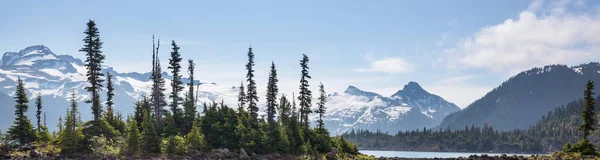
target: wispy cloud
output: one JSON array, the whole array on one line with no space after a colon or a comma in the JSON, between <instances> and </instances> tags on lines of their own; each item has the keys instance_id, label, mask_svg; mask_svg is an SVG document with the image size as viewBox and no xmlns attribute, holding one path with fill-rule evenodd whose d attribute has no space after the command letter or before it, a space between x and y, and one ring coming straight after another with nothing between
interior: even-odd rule
<instances>
[{"instance_id":1,"label":"wispy cloud","mask_svg":"<svg viewBox=\"0 0 600 160\"><path fill-rule=\"evenodd\" d=\"M413 71L413 65L408 62L404 59L395 57L391 58L386 58L378 60L372 61L370 63L370 67L368 68L355 68L354 71L359 72L381 72L391 74L400 74L409 73Z\"/></svg>"},{"instance_id":2,"label":"wispy cloud","mask_svg":"<svg viewBox=\"0 0 600 160\"><path fill-rule=\"evenodd\" d=\"M559 63L564 64L576 64L586 62L592 59L600 58L600 36L600 15L599 11L591 10L584 12L570 12L568 7L581 5L582 1L563 0L550 2L537 0L533 2L526 10L521 12L517 18L506 20L502 23L482 28L476 33L465 40L455 48L446 50L448 54L450 66L459 66L465 68L480 68L508 74L514 74L533 67Z\"/></svg>"}]
</instances>

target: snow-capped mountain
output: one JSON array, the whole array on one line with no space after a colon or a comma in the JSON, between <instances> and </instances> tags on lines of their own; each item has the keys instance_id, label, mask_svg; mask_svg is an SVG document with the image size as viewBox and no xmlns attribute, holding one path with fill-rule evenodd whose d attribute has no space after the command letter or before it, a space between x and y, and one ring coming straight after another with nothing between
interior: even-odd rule
<instances>
[{"instance_id":1,"label":"snow-capped mountain","mask_svg":"<svg viewBox=\"0 0 600 160\"><path fill-rule=\"evenodd\" d=\"M33 100L37 94L41 94L44 106L43 111L47 113L47 122L50 129L54 129L59 116L64 116L69 105L68 100L71 92L75 91L79 102L79 108L83 119L90 119L91 115L90 104L82 103L90 97L84 88L88 84L85 77L86 69L80 59L67 55L56 55L48 47L40 45L25 48L18 52L6 52L0 60L0 112L0 129L7 129L12 123L15 100L11 97L15 91L16 82L19 77L24 80L27 92L31 101L28 115L33 121L34 115ZM438 125L443 118L450 113L460 110L457 106L444 100L440 97L429 93L414 82L410 82L404 88L390 97L385 97L375 93L363 91L351 85L343 94L331 94L326 105L328 109L325 118L326 126L332 134L338 134L351 129L360 129L379 130L392 132ZM103 66L103 72L108 72L114 76L115 98L115 109L126 115L133 112L133 107L135 100L144 95L149 95L151 85L150 73L121 73L108 66ZM201 84L199 88L199 102L223 102L233 108L237 108L237 95L239 91L237 87L223 86L213 83L206 83L194 82ZM265 106L263 99L259 102L260 114L264 114ZM167 84L170 84L171 76L163 72ZM313 114L311 118L314 122L318 116ZM170 86L166 85L167 93L171 90ZM188 79L184 78L184 83L189 83ZM147 64L138 64L151 66L151 62ZM101 94L101 99L104 100L105 96ZM317 101L315 96L313 102Z\"/></svg>"},{"instance_id":2,"label":"snow-capped mountain","mask_svg":"<svg viewBox=\"0 0 600 160\"><path fill-rule=\"evenodd\" d=\"M58 117L65 115L66 110L69 105L67 100L70 96L71 92L75 91L80 105L79 106L83 119L89 119L92 115L88 104L82 102L90 97L84 88L88 84L85 77L86 69L83 64L82 60L76 58L68 55L55 55L48 47L41 45L37 45L28 47L18 52L8 52L4 54L0 60L0 112L1 119L0 122L0 129L5 129L12 124L15 102L11 96L15 93L16 82L19 77L23 80L30 100L29 119L35 118L34 114L33 101L34 96L40 94L42 97L44 106L43 111L47 113L47 122L51 129L55 128ZM113 81L115 89L115 109L124 113L124 115L132 113L134 103L141 95L149 95L151 84L150 77L150 73L120 73L115 71L112 67L104 66L102 71L112 74L114 77ZM214 83L201 83L199 90L199 102L225 101L227 104L231 103L235 104L236 98L238 91L236 88L221 86ZM163 72L167 85L172 77ZM184 78L184 83L189 83L188 79ZM170 86L166 85L167 91L170 91ZM101 95L104 101L105 96ZM148 63L149 68L152 63Z\"/></svg>"},{"instance_id":3,"label":"snow-capped mountain","mask_svg":"<svg viewBox=\"0 0 600 160\"><path fill-rule=\"evenodd\" d=\"M398 131L418 129L425 127L431 128L439 125L445 116L460 110L455 104L451 103L436 95L428 93L417 82L409 82L405 87L389 97L385 97L373 92L363 91L354 86L349 86L344 93L330 96L327 105L328 109L325 118L325 125L332 134L338 134L346 132L352 129L358 129L379 130L385 132L394 133Z\"/></svg>"}]
</instances>

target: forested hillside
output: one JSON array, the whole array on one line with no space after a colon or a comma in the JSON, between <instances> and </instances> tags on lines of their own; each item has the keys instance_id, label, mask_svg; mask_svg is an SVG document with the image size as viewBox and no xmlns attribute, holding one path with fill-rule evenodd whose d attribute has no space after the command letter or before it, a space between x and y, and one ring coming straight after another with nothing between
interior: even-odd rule
<instances>
[{"instance_id":1,"label":"forested hillside","mask_svg":"<svg viewBox=\"0 0 600 160\"><path fill-rule=\"evenodd\" d=\"M582 123L580 116L584 108L584 104L583 100L576 100L555 109L542 116L542 119L528 129L524 130L520 130L500 131L490 126L486 125L482 127L470 126L463 126L463 129L457 130L453 130L449 128L432 130L425 128L421 130L393 133L392 134L375 131L374 132L361 130L356 131L352 131L343 135L349 140L357 143L359 148L366 149L399 150L428 151L447 151L486 152L523 153L547 153L560 151L566 143L573 143L577 142L583 133L576 128ZM590 141L597 146L600 145L600 139L596 136L590 136ZM597 115L600 111L600 107L596 107L595 112ZM591 135L596 135L600 133L596 131Z\"/></svg>"},{"instance_id":2,"label":"forested hillside","mask_svg":"<svg viewBox=\"0 0 600 160\"><path fill-rule=\"evenodd\" d=\"M583 97L581 92L584 88L584 84L589 80L600 82L600 64L595 62L569 67L565 65L550 65L539 68L534 68L520 73L509 79L488 93L480 99L470 104L467 108L449 115L443 120L439 127L443 129L448 127L455 130L473 125L481 127L485 124L492 126L496 129L500 130L527 129L541 119L543 115L557 107ZM600 90L596 89L597 94Z\"/></svg>"}]
</instances>

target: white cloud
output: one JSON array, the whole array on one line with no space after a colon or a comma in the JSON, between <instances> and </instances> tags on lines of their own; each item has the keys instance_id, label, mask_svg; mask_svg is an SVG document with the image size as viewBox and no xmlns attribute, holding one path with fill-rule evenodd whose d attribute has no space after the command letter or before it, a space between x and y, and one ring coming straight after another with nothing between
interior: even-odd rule
<instances>
[{"instance_id":1,"label":"white cloud","mask_svg":"<svg viewBox=\"0 0 600 160\"><path fill-rule=\"evenodd\" d=\"M570 13L568 9L570 5L581 5L582 1L571 1L561 0L549 4L545 4L540 1L534 1L527 10L521 12L517 18L505 20L503 23L482 28L476 33L459 44L457 48L447 50L451 67L476 68L481 68L503 73L508 74L513 74L534 67L557 63L564 64L577 64L591 61L600 57L600 22L600 14L596 11ZM551 7L547 9L539 9L542 7ZM539 11L543 13L536 14Z\"/></svg>"},{"instance_id":2,"label":"white cloud","mask_svg":"<svg viewBox=\"0 0 600 160\"><path fill-rule=\"evenodd\" d=\"M409 73L413 71L413 69L412 65L405 60L401 58L385 58L380 60L372 61L369 68L358 68L354 69L354 71L361 72L380 72L392 74L396 74Z\"/></svg>"}]
</instances>

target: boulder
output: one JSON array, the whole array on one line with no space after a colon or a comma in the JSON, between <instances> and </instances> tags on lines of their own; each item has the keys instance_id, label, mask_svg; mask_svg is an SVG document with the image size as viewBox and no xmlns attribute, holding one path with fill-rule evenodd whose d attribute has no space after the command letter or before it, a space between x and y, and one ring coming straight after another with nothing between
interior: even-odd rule
<instances>
[{"instance_id":1,"label":"boulder","mask_svg":"<svg viewBox=\"0 0 600 160\"><path fill-rule=\"evenodd\" d=\"M39 151L35 150L31 150L30 153L30 157L33 158L38 158L42 157L42 155Z\"/></svg>"},{"instance_id":2,"label":"boulder","mask_svg":"<svg viewBox=\"0 0 600 160\"><path fill-rule=\"evenodd\" d=\"M340 153L336 148L332 148L331 151L326 154L326 158L329 160L332 160L337 158L336 155Z\"/></svg>"},{"instance_id":3,"label":"boulder","mask_svg":"<svg viewBox=\"0 0 600 160\"><path fill-rule=\"evenodd\" d=\"M250 159L250 158L243 148L241 148L240 151L239 159L246 160Z\"/></svg>"}]
</instances>

